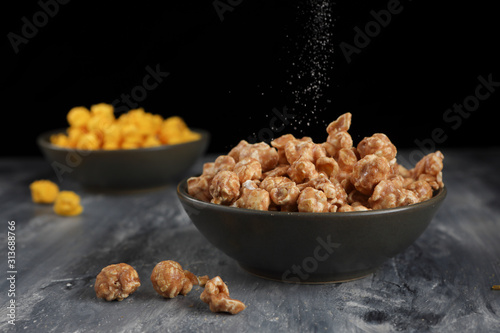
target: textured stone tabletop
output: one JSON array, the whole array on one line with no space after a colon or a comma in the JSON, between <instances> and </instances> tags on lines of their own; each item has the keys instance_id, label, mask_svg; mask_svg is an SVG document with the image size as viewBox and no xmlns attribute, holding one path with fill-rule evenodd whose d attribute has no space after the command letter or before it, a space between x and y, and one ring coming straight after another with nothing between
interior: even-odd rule
<instances>
[{"instance_id":1,"label":"textured stone tabletop","mask_svg":"<svg viewBox=\"0 0 500 333\"><path fill-rule=\"evenodd\" d=\"M208 243L192 224L181 206L176 194L176 181L165 187L148 190L122 193L91 192L68 180L59 183L60 189L76 191L81 197L85 212L75 217L58 217L49 205L34 204L30 199L29 184L36 179L57 180L49 165L41 159L0 159L0 207L1 217L0 240L3 276L0 280L0 331L39 332L213 332L390 332L394 331L437 332L500 332L500 292L490 289L500 281L500 148L478 150L444 150L445 158L444 180L448 190L448 197L424 234L405 251L384 263L374 274L359 280L339 284L305 285L288 284L267 280L248 274L233 260ZM212 313L199 298L202 289L196 286L188 295L166 300L154 291L149 279L154 264L167 259L175 260L196 274L213 276L220 275L230 288L231 296L244 302L248 308L236 315ZM129 263L138 271L142 284L138 291L122 302L108 302L96 298L93 287L96 276L103 267L118 262ZM15 273L9 273L7 248L9 221L15 221ZM213 160L215 156L207 156L185 174L200 173L202 162ZM15 300L14 325L8 323L12 313L11 300Z\"/></svg>"}]
</instances>

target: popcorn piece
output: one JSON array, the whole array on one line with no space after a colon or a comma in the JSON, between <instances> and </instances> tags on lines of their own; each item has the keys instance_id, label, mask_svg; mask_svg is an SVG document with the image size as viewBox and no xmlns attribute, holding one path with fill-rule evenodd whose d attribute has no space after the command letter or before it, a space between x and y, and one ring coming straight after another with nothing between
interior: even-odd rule
<instances>
[{"instance_id":1,"label":"popcorn piece","mask_svg":"<svg viewBox=\"0 0 500 333\"><path fill-rule=\"evenodd\" d=\"M74 107L68 112L67 116L67 120L70 126L73 127L78 127L82 128L86 127L87 124L90 118L91 117L90 112L87 108L83 107Z\"/></svg>"},{"instance_id":2,"label":"popcorn piece","mask_svg":"<svg viewBox=\"0 0 500 333\"><path fill-rule=\"evenodd\" d=\"M396 157L397 151L396 147L392 143L386 135L381 133L376 133L370 137L366 137L358 143L357 149L359 153L361 158L365 157L367 155L374 154L374 155L386 158L388 161L392 161Z\"/></svg>"},{"instance_id":3,"label":"popcorn piece","mask_svg":"<svg viewBox=\"0 0 500 333\"><path fill-rule=\"evenodd\" d=\"M325 157L319 157L316 161L315 165L318 172L324 174L328 177L336 176L339 172L340 168L339 165L336 160L330 157L329 157L323 156Z\"/></svg>"},{"instance_id":4,"label":"popcorn piece","mask_svg":"<svg viewBox=\"0 0 500 333\"><path fill-rule=\"evenodd\" d=\"M233 202L237 200L240 194L240 183L239 178L235 172L229 171L221 171L214 177L211 183L209 190L212 197L211 202L216 204L229 205Z\"/></svg>"},{"instance_id":5,"label":"popcorn piece","mask_svg":"<svg viewBox=\"0 0 500 333\"><path fill-rule=\"evenodd\" d=\"M315 189L311 187L306 187L300 194L297 201L298 207L298 212L328 212L329 204L326 196L324 192Z\"/></svg>"},{"instance_id":6,"label":"popcorn piece","mask_svg":"<svg viewBox=\"0 0 500 333\"><path fill-rule=\"evenodd\" d=\"M355 148L343 148L338 151L337 163L338 162L339 169L344 172L351 173L353 169L354 166L358 160L358 156L357 158L355 151Z\"/></svg>"},{"instance_id":7,"label":"popcorn piece","mask_svg":"<svg viewBox=\"0 0 500 333\"><path fill-rule=\"evenodd\" d=\"M260 179L262 175L262 169L260 163L256 159L250 158L245 158L240 160L234 167L234 171L238 176L241 183L243 183L248 180Z\"/></svg>"},{"instance_id":8,"label":"popcorn piece","mask_svg":"<svg viewBox=\"0 0 500 333\"><path fill-rule=\"evenodd\" d=\"M381 181L387 179L391 169L388 161L384 157L380 157L372 154L366 156L360 160L354 165L350 180L357 190L362 193L370 196L375 186Z\"/></svg>"},{"instance_id":9,"label":"popcorn piece","mask_svg":"<svg viewBox=\"0 0 500 333\"><path fill-rule=\"evenodd\" d=\"M130 265L123 263L110 265L102 269L100 273L98 274L94 285L94 289L98 298L102 298L108 301L116 300L121 301L129 296L137 290L141 284L139 277L135 269Z\"/></svg>"},{"instance_id":10,"label":"popcorn piece","mask_svg":"<svg viewBox=\"0 0 500 333\"><path fill-rule=\"evenodd\" d=\"M201 300L209 305L210 310L213 312L227 312L232 314L236 314L244 310L246 307L241 301L233 299L229 297L229 291L227 286L219 276L216 277L206 282L205 288L200 297Z\"/></svg>"},{"instance_id":11,"label":"popcorn piece","mask_svg":"<svg viewBox=\"0 0 500 333\"><path fill-rule=\"evenodd\" d=\"M406 189L411 191L415 193L418 198L420 202L423 201L430 199L433 195L433 190L431 186L428 182L422 180L418 180L418 181L413 182L406 186Z\"/></svg>"},{"instance_id":12,"label":"popcorn piece","mask_svg":"<svg viewBox=\"0 0 500 333\"><path fill-rule=\"evenodd\" d=\"M291 180L299 184L303 182L317 177L318 173L315 166L311 161L299 159L293 163L290 167L287 172Z\"/></svg>"},{"instance_id":13,"label":"popcorn piece","mask_svg":"<svg viewBox=\"0 0 500 333\"><path fill-rule=\"evenodd\" d=\"M279 176L269 176L265 178L264 178L262 182L260 183L259 187L266 190L266 191L271 192L272 189L284 183L291 182L293 181L289 179L290 178Z\"/></svg>"},{"instance_id":14,"label":"popcorn piece","mask_svg":"<svg viewBox=\"0 0 500 333\"><path fill-rule=\"evenodd\" d=\"M114 123L115 119L113 115L114 114L108 115L105 113L101 113L99 114L92 114L91 118L89 119L87 123L86 128L87 131L92 133L99 137L100 140L103 137L106 130L108 128Z\"/></svg>"},{"instance_id":15,"label":"popcorn piece","mask_svg":"<svg viewBox=\"0 0 500 333\"><path fill-rule=\"evenodd\" d=\"M338 132L334 134L329 136L327 140L328 140L327 143L331 145L329 148L324 147L330 152L331 156L335 157L337 156L340 149L345 148L351 148L353 144L353 141L349 133L345 132Z\"/></svg>"},{"instance_id":16,"label":"popcorn piece","mask_svg":"<svg viewBox=\"0 0 500 333\"><path fill-rule=\"evenodd\" d=\"M213 178L206 175L202 175L198 177L191 177L187 180L188 192L190 195L198 199L207 202L211 202L212 196L210 193L210 185Z\"/></svg>"},{"instance_id":17,"label":"popcorn piece","mask_svg":"<svg viewBox=\"0 0 500 333\"><path fill-rule=\"evenodd\" d=\"M247 148L247 147L251 145L245 140L241 140L236 146L232 148L228 154L230 156L237 162L239 161L241 152L242 150Z\"/></svg>"},{"instance_id":18,"label":"popcorn piece","mask_svg":"<svg viewBox=\"0 0 500 333\"><path fill-rule=\"evenodd\" d=\"M150 279L156 292L165 298L174 298L180 294L182 295L186 295L192 290L193 284L198 284L198 280L191 272L183 270L181 266L177 261L167 260L158 263L153 270Z\"/></svg>"},{"instance_id":19,"label":"popcorn piece","mask_svg":"<svg viewBox=\"0 0 500 333\"><path fill-rule=\"evenodd\" d=\"M92 115L93 116L114 118L114 109L113 105L105 103L99 103L91 106L90 111Z\"/></svg>"},{"instance_id":20,"label":"popcorn piece","mask_svg":"<svg viewBox=\"0 0 500 333\"><path fill-rule=\"evenodd\" d=\"M288 142L298 140L291 134L286 134L274 140L269 144L277 149L278 153L279 159L278 163L281 164L289 164L289 163L286 156L285 147Z\"/></svg>"},{"instance_id":21,"label":"popcorn piece","mask_svg":"<svg viewBox=\"0 0 500 333\"><path fill-rule=\"evenodd\" d=\"M67 129L68 136L68 140L69 144L72 148L75 148L77 143L82 135L87 133L89 132L85 129L87 128L75 127L71 127Z\"/></svg>"},{"instance_id":22,"label":"popcorn piece","mask_svg":"<svg viewBox=\"0 0 500 333\"><path fill-rule=\"evenodd\" d=\"M416 165L412 171L412 175L415 180L423 180L429 183L430 186L435 190L436 190L445 186L442 180L442 175L443 163L444 155L440 151L436 151L438 152L431 153L422 158Z\"/></svg>"},{"instance_id":23,"label":"popcorn piece","mask_svg":"<svg viewBox=\"0 0 500 333\"><path fill-rule=\"evenodd\" d=\"M336 118L338 119L332 122L328 125L326 130L328 134L334 134L340 132L347 132L349 129L351 124L352 118L352 114L350 113L346 113Z\"/></svg>"},{"instance_id":24,"label":"popcorn piece","mask_svg":"<svg viewBox=\"0 0 500 333\"><path fill-rule=\"evenodd\" d=\"M31 192L32 201L36 203L45 203L50 204L54 202L56 198L59 193L59 188L56 184L51 181L47 180L38 180L31 183L29 187Z\"/></svg>"},{"instance_id":25,"label":"popcorn piece","mask_svg":"<svg viewBox=\"0 0 500 333\"><path fill-rule=\"evenodd\" d=\"M296 186L295 182L290 181L288 182L284 182L280 184L273 188L269 191L270 197L275 204L281 206L287 206L296 205L298 197L300 194L300 189Z\"/></svg>"},{"instance_id":26,"label":"popcorn piece","mask_svg":"<svg viewBox=\"0 0 500 333\"><path fill-rule=\"evenodd\" d=\"M326 149L320 144L314 144L312 149L313 163L316 163L319 158L328 157L327 154Z\"/></svg>"},{"instance_id":27,"label":"popcorn piece","mask_svg":"<svg viewBox=\"0 0 500 333\"><path fill-rule=\"evenodd\" d=\"M374 190L372 195L368 201L373 209L377 209L392 208L411 204L416 203L419 201L417 196L412 191L406 190L398 186L398 184L390 180L381 180L376 186Z\"/></svg>"},{"instance_id":28,"label":"popcorn piece","mask_svg":"<svg viewBox=\"0 0 500 333\"><path fill-rule=\"evenodd\" d=\"M242 184L242 194L231 206L235 207L251 209L258 210L268 210L270 203L270 195L266 190L258 188L250 179Z\"/></svg>"},{"instance_id":29,"label":"popcorn piece","mask_svg":"<svg viewBox=\"0 0 500 333\"><path fill-rule=\"evenodd\" d=\"M54 212L60 215L67 216L75 216L81 214L83 208L80 204L80 198L77 194L72 191L61 191L57 196L54 203Z\"/></svg>"},{"instance_id":30,"label":"popcorn piece","mask_svg":"<svg viewBox=\"0 0 500 333\"><path fill-rule=\"evenodd\" d=\"M91 132L92 133L86 133L81 135L78 140L76 144L76 148L84 150L92 150L99 149L101 145L101 141L100 140L96 134Z\"/></svg>"},{"instance_id":31,"label":"popcorn piece","mask_svg":"<svg viewBox=\"0 0 500 333\"><path fill-rule=\"evenodd\" d=\"M214 170L213 170L215 174L216 174L221 171L233 171L234 167L236 163L234 159L230 156L226 155L220 155L215 161L213 166Z\"/></svg>"},{"instance_id":32,"label":"popcorn piece","mask_svg":"<svg viewBox=\"0 0 500 333\"><path fill-rule=\"evenodd\" d=\"M285 155L287 160L289 164L293 164L296 161L300 159L309 161L314 162L313 154L313 150L314 144L311 142L295 140L287 142L285 146Z\"/></svg>"},{"instance_id":33,"label":"popcorn piece","mask_svg":"<svg viewBox=\"0 0 500 333\"><path fill-rule=\"evenodd\" d=\"M325 174L319 174L319 176L305 183L298 185L298 189L302 190L308 187L323 191L328 200L329 204L336 204L340 205L346 203L347 198L347 194L339 182L335 180L331 181Z\"/></svg>"},{"instance_id":34,"label":"popcorn piece","mask_svg":"<svg viewBox=\"0 0 500 333\"><path fill-rule=\"evenodd\" d=\"M163 143L172 144L176 144L196 140L200 138L200 135L189 130L189 129L185 123L181 118L177 116L172 116L163 121L160 132L160 138Z\"/></svg>"},{"instance_id":35,"label":"popcorn piece","mask_svg":"<svg viewBox=\"0 0 500 333\"><path fill-rule=\"evenodd\" d=\"M122 130L120 126L116 123L113 123L103 129L103 135L102 139L103 141L103 145L109 144L112 143L116 143L118 146L122 139L123 139L122 134Z\"/></svg>"},{"instance_id":36,"label":"popcorn piece","mask_svg":"<svg viewBox=\"0 0 500 333\"><path fill-rule=\"evenodd\" d=\"M332 157L337 157L339 150L343 148L349 148L353 146L353 141L349 133L347 132L350 127L352 116L350 113L345 113L339 117L336 121L331 122L326 129L328 136L324 147L328 153Z\"/></svg>"},{"instance_id":37,"label":"popcorn piece","mask_svg":"<svg viewBox=\"0 0 500 333\"><path fill-rule=\"evenodd\" d=\"M243 145L239 153L238 160L248 157L256 159L261 165L263 172L270 170L277 166L279 158L277 150L264 142L259 143Z\"/></svg>"},{"instance_id":38,"label":"popcorn piece","mask_svg":"<svg viewBox=\"0 0 500 333\"><path fill-rule=\"evenodd\" d=\"M216 173L215 170L215 163L213 162L207 162L209 163L204 163L203 168L202 176L203 175L204 175L208 176L212 178L214 177Z\"/></svg>"}]
</instances>

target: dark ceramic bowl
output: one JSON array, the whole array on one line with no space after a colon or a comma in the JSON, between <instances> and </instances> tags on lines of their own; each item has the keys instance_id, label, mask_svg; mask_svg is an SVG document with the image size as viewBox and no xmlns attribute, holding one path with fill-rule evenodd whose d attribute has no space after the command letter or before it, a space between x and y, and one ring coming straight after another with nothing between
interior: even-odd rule
<instances>
[{"instance_id":1,"label":"dark ceramic bowl","mask_svg":"<svg viewBox=\"0 0 500 333\"><path fill-rule=\"evenodd\" d=\"M405 250L423 233L445 198L447 191L444 187L431 199L418 204L390 209L356 212L317 213L281 212L261 211L223 206L200 201L187 194L187 178L178 185L177 191L182 205L196 227L213 245L237 261L242 268L258 276L286 282L313 283L341 282L360 278L371 274L386 260Z\"/></svg>"},{"instance_id":2,"label":"dark ceramic bowl","mask_svg":"<svg viewBox=\"0 0 500 333\"><path fill-rule=\"evenodd\" d=\"M75 180L83 186L98 189L121 190L142 189L166 185L177 177L182 177L205 151L209 142L209 132L198 129L191 129L201 135L201 139L195 141L173 145L164 145L156 147L118 150L85 150L62 148L50 143L50 135L58 133L63 133L65 129L61 129L41 134L37 139L37 143L43 154L52 167L57 177L60 182L67 178Z\"/></svg>"}]
</instances>

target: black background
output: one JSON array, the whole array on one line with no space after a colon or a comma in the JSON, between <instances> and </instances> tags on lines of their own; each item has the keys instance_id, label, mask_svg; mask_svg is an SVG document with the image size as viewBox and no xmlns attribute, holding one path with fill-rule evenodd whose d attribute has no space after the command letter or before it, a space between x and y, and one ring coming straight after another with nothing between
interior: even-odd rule
<instances>
[{"instance_id":1,"label":"black background","mask_svg":"<svg viewBox=\"0 0 500 333\"><path fill-rule=\"evenodd\" d=\"M41 132L66 126L66 113L74 106L113 102L142 84L148 67L170 74L138 104L147 111L165 116L181 115L189 126L208 129L213 135L208 152L226 152L241 140L264 133L306 135L319 142L326 140L325 126L347 110L353 114L351 133L355 142L376 132L385 132L399 148L417 148L416 140L429 142L434 129L441 128L447 138L435 148L498 145L496 115L499 104L499 90L480 103L479 107L459 124L443 120L444 112L475 93L479 75L500 82L498 41L499 23L497 12L489 5L473 2L400 1L400 13L391 15L391 19L348 64L340 48L342 42L354 45L355 27L362 29L374 18L370 12L386 9L390 1L343 1L331 2L330 45L322 47L329 66L320 97L313 106L310 94L298 100L292 91L302 89L308 79L296 80L298 56L310 45L308 24L319 1L285 1L217 0L231 7L219 15L212 1L117 2L112 4L92 1L71 1L57 6L57 12L40 23L35 34L19 45L17 54L8 36L22 36L25 22L43 18L41 3L54 4L54 0L3 5L2 19L4 23L2 73L2 156L41 155L34 141ZM274 108L295 116L280 133L271 130L270 124ZM301 62L306 65L309 52L305 52Z\"/></svg>"}]
</instances>

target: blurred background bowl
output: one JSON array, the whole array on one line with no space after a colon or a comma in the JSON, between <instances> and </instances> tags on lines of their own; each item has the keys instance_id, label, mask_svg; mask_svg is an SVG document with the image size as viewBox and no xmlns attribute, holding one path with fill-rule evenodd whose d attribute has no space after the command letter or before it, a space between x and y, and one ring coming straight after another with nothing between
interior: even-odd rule
<instances>
[{"instance_id":1,"label":"blurred background bowl","mask_svg":"<svg viewBox=\"0 0 500 333\"><path fill-rule=\"evenodd\" d=\"M237 261L242 268L249 272L262 277L286 282L313 283L341 282L360 278L371 274L388 259L403 251L414 242L425 230L445 198L447 191L444 187L431 199L417 204L389 209L356 212L312 213L260 211L219 205L200 201L189 195L187 191L187 178L177 186L178 196L185 210L198 230L216 247Z\"/></svg>"},{"instance_id":2,"label":"blurred background bowl","mask_svg":"<svg viewBox=\"0 0 500 333\"><path fill-rule=\"evenodd\" d=\"M210 136L207 131L199 129L190 129L202 135L199 140L173 145L164 145L147 148L110 150L84 150L60 147L50 143L50 136L59 133L64 133L66 129L60 129L41 134L37 139L37 143L44 156L54 170L59 181L68 177L78 182L83 186L96 189L119 190L144 189L165 185L186 173L200 156L204 154L209 144Z\"/></svg>"}]
</instances>

